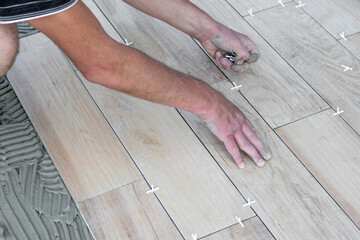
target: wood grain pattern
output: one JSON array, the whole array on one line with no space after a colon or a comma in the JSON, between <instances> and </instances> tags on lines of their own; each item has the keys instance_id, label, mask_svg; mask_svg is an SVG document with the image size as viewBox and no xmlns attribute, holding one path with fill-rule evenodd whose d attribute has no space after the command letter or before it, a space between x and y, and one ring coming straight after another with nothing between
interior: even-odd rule
<instances>
[{"instance_id":1,"label":"wood grain pattern","mask_svg":"<svg viewBox=\"0 0 360 240\"><path fill-rule=\"evenodd\" d=\"M141 178L139 173L130 158L78 78L58 48L42 34L37 34L21 40L20 52L13 67L8 74L8 78L21 102L25 110L36 129L74 199L77 202L110 190Z\"/></svg>"},{"instance_id":2,"label":"wood grain pattern","mask_svg":"<svg viewBox=\"0 0 360 240\"><path fill-rule=\"evenodd\" d=\"M312 173L359 227L360 227L360 190L359 186L360 182L360 177L359 173L360 165L360 138L342 119L337 116L333 116L334 110L329 110L309 117L294 123L287 125L276 130L279 135L285 142L299 159L304 163L307 168Z\"/></svg>"},{"instance_id":3,"label":"wood grain pattern","mask_svg":"<svg viewBox=\"0 0 360 240\"><path fill-rule=\"evenodd\" d=\"M199 238L213 232L236 223L235 215L239 214L242 220L255 215L249 208L243 208L244 200L183 120L175 109L141 100L113 90L88 82L79 73L81 78L114 130L120 138L149 183L161 188L156 193L165 208L185 238L192 239L191 234L197 234Z\"/></svg>"},{"instance_id":4,"label":"wood grain pattern","mask_svg":"<svg viewBox=\"0 0 360 240\"><path fill-rule=\"evenodd\" d=\"M267 40L304 78L335 110L338 107L345 112L341 116L360 134L360 100L359 61L342 46L339 42L329 35L322 27L303 11L293 8L295 4L288 4L290 8L275 8L256 14L256 18L246 18ZM353 67L353 71L344 72L342 65ZM270 22L276 22L276 24L267 24Z\"/></svg>"},{"instance_id":5,"label":"wood grain pattern","mask_svg":"<svg viewBox=\"0 0 360 240\"><path fill-rule=\"evenodd\" d=\"M353 54L360 60L360 33L358 33L351 36L347 37L347 40L342 39L341 38L340 43L344 46Z\"/></svg>"},{"instance_id":6,"label":"wood grain pattern","mask_svg":"<svg viewBox=\"0 0 360 240\"><path fill-rule=\"evenodd\" d=\"M213 234L207 237L203 238L205 240L239 240L237 239L246 240L267 240L274 239L274 238L258 217L256 217L243 221L244 227L241 227L240 223L233 226L216 233Z\"/></svg>"},{"instance_id":7,"label":"wood grain pattern","mask_svg":"<svg viewBox=\"0 0 360 240\"><path fill-rule=\"evenodd\" d=\"M237 9L238 12L243 16L249 15L248 10L251 9L253 10L253 13L255 13L262 10L276 6L280 4L278 0L226 0L227 2ZM290 1L291 0L284 0L281 2L286 3Z\"/></svg>"},{"instance_id":8,"label":"wood grain pattern","mask_svg":"<svg viewBox=\"0 0 360 240\"><path fill-rule=\"evenodd\" d=\"M241 92L273 128L319 111L329 107L278 54L269 45L262 37L247 24L242 17L223 0L211 0L207 1L195 0L191 1L197 5L215 19L231 28L247 35L252 39L259 48L262 55L258 62L252 65L248 71L242 74L225 71L226 76L232 81L242 85Z\"/></svg>"},{"instance_id":9,"label":"wood grain pattern","mask_svg":"<svg viewBox=\"0 0 360 240\"><path fill-rule=\"evenodd\" d=\"M252 206L258 215L277 239L359 239L360 231L316 181L284 144L266 124L240 94L230 90L231 84L226 81L212 86L219 90L240 108L252 122L257 130L258 134L269 146L273 154L273 158L261 169L256 166L248 156L244 157L247 167L243 170L238 169L223 145L206 127L195 115L183 111L182 114L200 139L241 192L246 197L257 200Z\"/></svg>"},{"instance_id":10,"label":"wood grain pattern","mask_svg":"<svg viewBox=\"0 0 360 240\"><path fill-rule=\"evenodd\" d=\"M79 203L78 206L91 230L96 239L107 240L121 240L162 239L167 239L182 240L182 237L156 198L154 194L147 194L146 192L149 188L147 184L144 180L140 180L119 188Z\"/></svg>"},{"instance_id":11,"label":"wood grain pattern","mask_svg":"<svg viewBox=\"0 0 360 240\"><path fill-rule=\"evenodd\" d=\"M95 1L123 38L125 38L134 43L130 46L140 50L152 57L179 71L184 72L199 78L209 83L213 83L221 81L226 78L217 68L207 56L188 35L172 27L161 21L151 17L133 8L122 1L114 0L97 0Z\"/></svg>"},{"instance_id":12,"label":"wood grain pattern","mask_svg":"<svg viewBox=\"0 0 360 240\"><path fill-rule=\"evenodd\" d=\"M360 18L360 1L356 0L344 0L340 1L332 0L305 0L301 1L306 4L303 9L307 12L329 32L336 38L338 39L342 38L338 35L343 32L345 33L345 36L350 35L356 33L360 31L360 24L359 26ZM294 1L299 3L299 0Z\"/></svg>"}]
</instances>

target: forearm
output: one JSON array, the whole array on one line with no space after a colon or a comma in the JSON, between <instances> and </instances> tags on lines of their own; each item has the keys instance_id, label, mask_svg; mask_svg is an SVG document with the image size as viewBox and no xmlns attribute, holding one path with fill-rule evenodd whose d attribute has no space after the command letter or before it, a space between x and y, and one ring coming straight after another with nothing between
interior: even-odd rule
<instances>
[{"instance_id":1,"label":"forearm","mask_svg":"<svg viewBox=\"0 0 360 240\"><path fill-rule=\"evenodd\" d=\"M94 70L102 74L90 73L89 79L94 76L99 76L99 79L90 79L101 84L139 98L192 112L201 115L209 110L210 107L216 105L223 96L212 88L207 84L193 77L171 69L163 64L149 57L145 54L135 49L126 47L119 45L115 45L112 50L113 54L107 57L115 56L113 59L108 59L107 64L103 66L101 71Z\"/></svg>"},{"instance_id":2,"label":"forearm","mask_svg":"<svg viewBox=\"0 0 360 240\"><path fill-rule=\"evenodd\" d=\"M159 19L171 25L184 32L197 39L201 39L205 38L207 34L217 28L218 23L203 11L187 0L123 0L127 3L133 7L149 15Z\"/></svg>"}]
</instances>

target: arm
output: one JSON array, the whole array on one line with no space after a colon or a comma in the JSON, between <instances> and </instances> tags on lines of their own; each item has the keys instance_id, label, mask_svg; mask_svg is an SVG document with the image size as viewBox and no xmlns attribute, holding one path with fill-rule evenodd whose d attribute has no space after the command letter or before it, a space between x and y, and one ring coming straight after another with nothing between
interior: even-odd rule
<instances>
[{"instance_id":1,"label":"arm","mask_svg":"<svg viewBox=\"0 0 360 240\"><path fill-rule=\"evenodd\" d=\"M259 51L255 45L246 35L236 32L217 22L203 11L189 1L185 0L123 0L125 2L141 11L161 20L173 26L198 40L203 46L206 51L214 58L219 66L227 70L230 70L238 72L244 72L250 65L250 63L256 62L256 61L260 55ZM224 57L225 53L235 52L237 56L234 64ZM253 56L249 58L251 54Z\"/></svg>"},{"instance_id":2,"label":"arm","mask_svg":"<svg viewBox=\"0 0 360 240\"><path fill-rule=\"evenodd\" d=\"M239 109L230 102L222 95L203 82L192 77L173 70L137 50L118 43L112 39L106 34L97 20L82 2L78 2L75 6L66 11L52 16L36 19L28 22L52 39L68 56L89 81L150 101L186 110L196 114L209 125L213 131L225 144L228 150L239 166L245 167L237 145L241 145L243 150L249 154L260 167L264 165L261 155L268 160L267 151L253 131L250 123ZM240 130L236 133L232 132L234 127Z\"/></svg>"}]
</instances>

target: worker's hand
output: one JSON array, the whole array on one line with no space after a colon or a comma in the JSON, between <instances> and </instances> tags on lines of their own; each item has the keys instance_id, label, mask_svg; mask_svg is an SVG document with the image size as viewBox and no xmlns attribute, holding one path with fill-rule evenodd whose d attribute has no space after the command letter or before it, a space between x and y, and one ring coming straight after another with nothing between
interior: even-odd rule
<instances>
[{"instance_id":1,"label":"worker's hand","mask_svg":"<svg viewBox=\"0 0 360 240\"><path fill-rule=\"evenodd\" d=\"M252 40L245 35L237 32L226 27L222 25L218 25L217 29L202 37L202 39L198 39L203 46L206 51L214 58L219 66L224 69L239 72L243 72L247 70L251 63L256 62L260 55L259 51L255 44L252 41ZM229 53L236 53L236 58L234 63L224 56L229 55Z\"/></svg>"},{"instance_id":2,"label":"worker's hand","mask_svg":"<svg viewBox=\"0 0 360 240\"><path fill-rule=\"evenodd\" d=\"M223 97L222 97L213 108L204 115L200 117L207 125L212 132L224 143L227 150L240 168L244 168L245 164L239 149L248 154L259 167L263 167L265 163L263 159L270 160L271 154L257 136L253 126L243 113L232 103Z\"/></svg>"}]
</instances>

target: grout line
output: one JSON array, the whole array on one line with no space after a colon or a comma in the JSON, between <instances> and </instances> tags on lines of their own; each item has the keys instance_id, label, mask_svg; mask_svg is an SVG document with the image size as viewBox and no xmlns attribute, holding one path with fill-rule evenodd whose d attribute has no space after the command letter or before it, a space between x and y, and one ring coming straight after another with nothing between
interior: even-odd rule
<instances>
[{"instance_id":1,"label":"grout line","mask_svg":"<svg viewBox=\"0 0 360 240\"><path fill-rule=\"evenodd\" d=\"M351 37L357 34L360 34L360 31L354 33L352 33L348 35L346 35L344 36L348 38L349 37ZM338 40L341 40L343 38L338 38Z\"/></svg>"},{"instance_id":2,"label":"grout line","mask_svg":"<svg viewBox=\"0 0 360 240\"><path fill-rule=\"evenodd\" d=\"M312 116L323 112L331 109L334 110L333 108L329 107L327 108L326 108L317 112L310 114L306 116L300 118L293 121L291 121L287 123L273 128L273 130L275 130L288 125L302 120L308 118Z\"/></svg>"}]
</instances>

